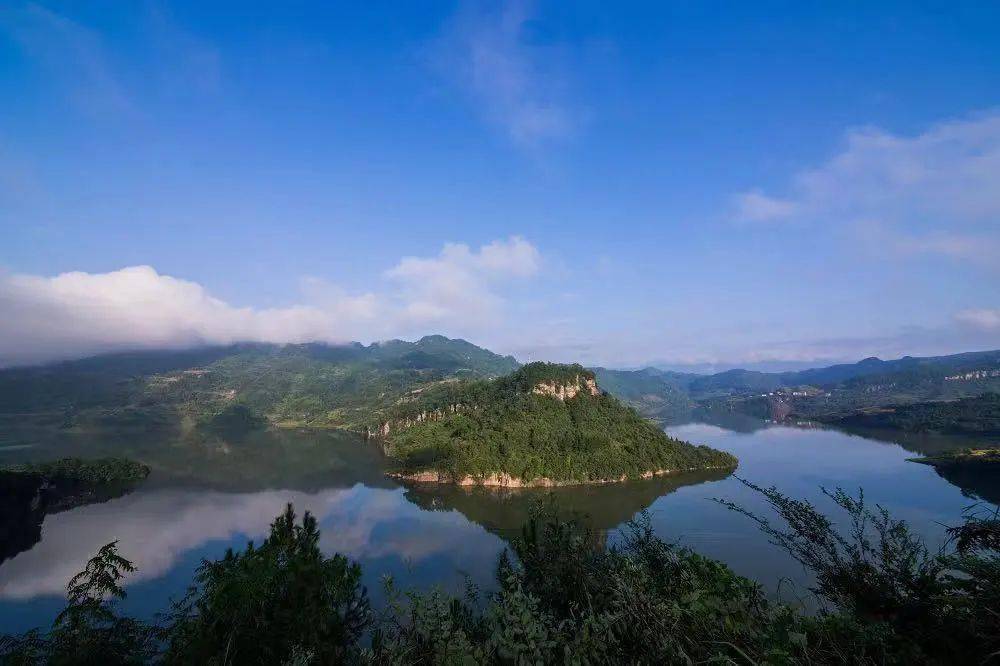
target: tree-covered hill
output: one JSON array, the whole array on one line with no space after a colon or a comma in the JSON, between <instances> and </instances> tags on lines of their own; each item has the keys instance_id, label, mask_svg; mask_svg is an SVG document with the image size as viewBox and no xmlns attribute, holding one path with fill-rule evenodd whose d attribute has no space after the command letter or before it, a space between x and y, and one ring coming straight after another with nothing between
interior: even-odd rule
<instances>
[{"instance_id":1,"label":"tree-covered hill","mask_svg":"<svg viewBox=\"0 0 1000 666\"><path fill-rule=\"evenodd\" d=\"M736 459L729 454L669 438L661 429L596 386L594 373L577 365L531 363L506 376L493 380L456 383L431 388L390 409L376 432L386 438L386 452L399 461L401 473L414 479L509 485L604 481L643 477L669 471L735 467Z\"/></svg>"},{"instance_id":2,"label":"tree-covered hill","mask_svg":"<svg viewBox=\"0 0 1000 666\"><path fill-rule=\"evenodd\" d=\"M616 370L596 367L594 371L599 385L605 390L632 406L643 416L666 422L680 420L689 415L696 405L687 388L692 376L650 368L635 370Z\"/></svg>"},{"instance_id":3,"label":"tree-covered hill","mask_svg":"<svg viewBox=\"0 0 1000 666\"><path fill-rule=\"evenodd\" d=\"M497 377L519 368L517 361L464 341L429 335L415 342L395 340L365 346L358 343L341 345L313 344L285 345L243 344L187 350L116 353L44 366L0 369L0 431L5 419L30 420L53 427L172 427L182 424L216 424L236 407L245 422L315 427L360 427L417 391L456 380ZM709 375L698 375L647 368L639 370L593 369L600 386L648 417L664 422L683 420L693 413L746 414L777 420L789 417L816 419L836 418L875 407L891 407L922 402L947 401L1000 391L1000 350L924 358L906 357L888 362L873 357L856 363L783 373L735 370Z\"/></svg>"},{"instance_id":4,"label":"tree-covered hill","mask_svg":"<svg viewBox=\"0 0 1000 666\"><path fill-rule=\"evenodd\" d=\"M1000 436L1000 393L987 393L980 396L948 401L924 402L863 411L828 420L838 425L861 427L898 429L913 432L935 432Z\"/></svg>"},{"instance_id":5,"label":"tree-covered hill","mask_svg":"<svg viewBox=\"0 0 1000 666\"><path fill-rule=\"evenodd\" d=\"M453 340L439 336L428 336L414 343L396 340L364 346L360 344L338 345L315 344L287 345L245 344L186 351L156 351L115 354L46 366L0 370L0 415L35 418L55 426L171 426L185 420L195 423L212 423L215 417L235 405L241 405L248 422L259 416L273 423L329 427L351 427L366 420L373 410L393 404L398 397L417 387L448 379L490 377L509 372L519 366L512 357L498 355L462 340Z\"/></svg>"},{"instance_id":6,"label":"tree-covered hill","mask_svg":"<svg viewBox=\"0 0 1000 666\"><path fill-rule=\"evenodd\" d=\"M977 396L986 392L1000 392L1000 351L987 351L926 358L908 357L887 361L871 357L860 362L792 372L770 373L742 370L732 370L711 375L696 375L648 369L632 371L611 371L598 369L598 376L607 388L646 415L665 421L676 420L692 413L711 414L736 413L777 420L788 418L836 419L872 408L957 400Z\"/></svg>"}]
</instances>

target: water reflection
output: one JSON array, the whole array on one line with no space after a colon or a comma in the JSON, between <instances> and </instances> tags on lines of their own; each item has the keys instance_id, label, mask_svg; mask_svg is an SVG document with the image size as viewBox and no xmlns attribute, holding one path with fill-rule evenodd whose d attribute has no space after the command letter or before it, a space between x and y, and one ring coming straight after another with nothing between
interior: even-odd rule
<instances>
[{"instance_id":1,"label":"water reflection","mask_svg":"<svg viewBox=\"0 0 1000 666\"><path fill-rule=\"evenodd\" d=\"M957 487L946 482L931 467L907 461L915 454L897 444L828 429L804 429L773 426L744 434L705 424L689 424L668 428L669 434L733 452L741 460L737 475L762 486L775 486L790 496L808 500L842 526L846 518L820 490L841 487L854 494L863 487L867 503L882 505L897 517L904 519L935 548L945 537L945 526L956 523L971 500ZM780 585L787 594L811 607L815 603L806 590L812 579L797 562L769 543L751 522L710 500L714 497L733 501L761 515L773 516L761 497L732 477L724 480L681 489L654 502L650 509L656 533L704 554L725 561L739 573L760 581L768 591L776 592Z\"/></svg>"},{"instance_id":2,"label":"water reflection","mask_svg":"<svg viewBox=\"0 0 1000 666\"><path fill-rule=\"evenodd\" d=\"M612 529L630 520L638 513L646 509L656 500L682 487L725 479L731 472L727 470L707 470L618 484L567 487L554 489L520 489L508 490L488 488L414 484L407 489L405 497L422 508L431 511L459 511L467 518L508 541L519 533L536 502L550 502L564 515L575 514L583 518L595 529L603 531Z\"/></svg>"},{"instance_id":3,"label":"water reflection","mask_svg":"<svg viewBox=\"0 0 1000 666\"><path fill-rule=\"evenodd\" d=\"M47 516L81 506L103 502L122 496L133 490L136 484L130 483L105 485L95 489L81 487L75 484L53 484L35 475L24 475L0 472L0 564L20 553L30 549L41 540L43 522Z\"/></svg>"},{"instance_id":4,"label":"water reflection","mask_svg":"<svg viewBox=\"0 0 1000 666\"><path fill-rule=\"evenodd\" d=\"M505 492L444 486L401 487L383 475L385 462L375 445L344 434L265 431L238 440L188 433L139 437L132 433L30 437L31 448L0 452L0 463L74 455L128 455L155 469L148 482L131 495L45 517L39 543L0 566L0 633L47 624L59 609L66 582L100 546L117 538L122 554L136 562L139 572L129 581L125 610L146 617L166 607L170 597L182 594L202 558L219 558L227 547L242 548L249 539L260 540L288 501L318 516L325 552L339 551L359 561L377 605L380 575L390 573L401 587L440 585L459 593L466 578L489 588L498 554L523 522L533 501L551 493L565 510L589 514L595 527L609 531L647 508L657 534L727 562L738 572L756 578L772 592L780 580L791 579L800 591L810 582L801 567L770 545L749 521L708 500L715 497L736 501L755 511L767 512L760 498L724 472L689 474L624 484ZM699 423L670 427L670 434L735 453L740 459L739 476L811 501L824 510L832 510L818 487L865 488L867 497L907 520L934 542L971 501L960 489L988 499L998 498L996 480L942 478L933 468L906 461L917 454L959 444L938 438L898 442L824 429L805 429L742 424L739 431Z\"/></svg>"},{"instance_id":5,"label":"water reflection","mask_svg":"<svg viewBox=\"0 0 1000 666\"><path fill-rule=\"evenodd\" d=\"M995 468L978 469L974 468L957 466L948 467L934 467L935 472L951 484L958 487L970 500L981 501L1000 506L1000 476Z\"/></svg>"},{"instance_id":6,"label":"water reflection","mask_svg":"<svg viewBox=\"0 0 1000 666\"><path fill-rule=\"evenodd\" d=\"M337 431L260 430L237 436L225 436L196 429L162 430L137 432L121 430L80 433L48 429L20 431L20 438L30 440L30 448L14 450L0 458L1 463L47 460L68 456L87 457L124 456L148 464L154 472L150 482L174 487L185 486L234 491L247 491L271 488L292 488L302 490L318 490L330 487L348 487L360 482L373 487L392 488L396 485L384 476L385 459L378 448L356 435Z\"/></svg>"},{"instance_id":7,"label":"water reflection","mask_svg":"<svg viewBox=\"0 0 1000 666\"><path fill-rule=\"evenodd\" d=\"M478 530L456 515L424 513L405 500L400 490L373 489L359 484L351 488L308 493L297 491L267 491L235 494L212 491L162 490L140 493L110 502L51 516L45 523L45 536L36 547L13 558L0 569L0 598L22 600L41 595L62 595L67 582L103 544L118 540L120 552L136 564L138 571L130 580L132 584L161 577L188 552L213 541L240 543L265 536L273 519L291 502L298 512L308 511L316 516L323 530L321 544L325 552L339 552L361 561L391 555L404 560L419 561L443 552L460 557L482 554L467 532ZM495 541L488 539L491 555L495 548Z\"/></svg>"}]
</instances>

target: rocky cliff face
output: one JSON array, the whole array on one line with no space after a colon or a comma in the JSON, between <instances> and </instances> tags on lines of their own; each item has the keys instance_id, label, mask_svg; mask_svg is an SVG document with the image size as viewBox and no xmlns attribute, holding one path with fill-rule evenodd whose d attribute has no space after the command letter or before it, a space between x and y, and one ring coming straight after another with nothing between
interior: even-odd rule
<instances>
[{"instance_id":1,"label":"rocky cliff face","mask_svg":"<svg viewBox=\"0 0 1000 666\"><path fill-rule=\"evenodd\" d=\"M453 404L446 408L427 411L423 411L410 417L386 421L376 428L369 427L366 432L367 438L384 438L389 436L393 432L397 432L426 421L434 421L439 420L450 414L455 414L463 408L463 405Z\"/></svg>"},{"instance_id":2,"label":"rocky cliff face","mask_svg":"<svg viewBox=\"0 0 1000 666\"><path fill-rule=\"evenodd\" d=\"M463 486L479 486L505 488L547 488L580 485L596 485L620 483L630 480L629 476L625 475L609 478L566 480L557 480L545 477L539 477L527 480L519 478L503 472L476 476L468 475L455 477L446 472L434 470L426 470L421 472L407 473L390 473L389 476L404 481L416 483L439 483ZM673 470L669 469L649 470L631 478L631 480L641 479L646 480L656 477L676 474L688 471L695 471L709 469L731 469L731 466L714 466Z\"/></svg>"},{"instance_id":3,"label":"rocky cliff face","mask_svg":"<svg viewBox=\"0 0 1000 666\"><path fill-rule=\"evenodd\" d=\"M397 418L384 421L376 427L370 427L366 429L365 433L368 438L379 438L384 439L395 433L426 421L437 421L448 415L464 411L474 411L477 407L467 404L455 403L442 408L424 411L402 418ZM576 375L573 379L561 381L556 379L536 383L531 390L532 394L552 397L562 401L571 399L582 393L596 396L602 394L594 378L583 375Z\"/></svg>"},{"instance_id":4,"label":"rocky cliff face","mask_svg":"<svg viewBox=\"0 0 1000 666\"><path fill-rule=\"evenodd\" d=\"M600 391L597 386L595 379L576 376L575 381L569 382L558 383L554 381L548 382L540 382L533 387L532 392L537 395L541 395L550 396L563 401L573 398L582 392L594 396L599 395Z\"/></svg>"}]
</instances>

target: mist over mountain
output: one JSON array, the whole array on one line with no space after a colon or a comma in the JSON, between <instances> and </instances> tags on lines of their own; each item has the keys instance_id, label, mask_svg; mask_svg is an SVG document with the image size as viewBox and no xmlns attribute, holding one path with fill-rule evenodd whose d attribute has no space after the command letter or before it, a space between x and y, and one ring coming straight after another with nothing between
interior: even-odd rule
<instances>
[{"instance_id":1,"label":"mist over mountain","mask_svg":"<svg viewBox=\"0 0 1000 666\"><path fill-rule=\"evenodd\" d=\"M775 373L790 372L822 367L822 362L817 361L774 360L751 362L732 362L676 363L654 360L642 366L666 371L690 374L710 375L732 370L749 370L767 373Z\"/></svg>"},{"instance_id":2,"label":"mist over mountain","mask_svg":"<svg viewBox=\"0 0 1000 666\"><path fill-rule=\"evenodd\" d=\"M52 364L0 370L0 415L11 419L23 414L52 426L69 427L131 424L135 427L162 427L181 424L266 423L288 426L363 428L373 416L415 393L440 383L501 376L521 367L515 357L499 355L467 341L433 334L412 342L394 340L368 345L246 343L175 351L161 350L109 354ZM786 418L792 414L810 418L841 418L854 410L927 401L954 400L1000 389L1000 351L984 351L932 357L907 357L891 360L869 358L853 363L781 372L768 372L739 368L707 375L651 368L635 370L593 368L599 385L647 417L673 423L706 411L747 413L764 418Z\"/></svg>"}]
</instances>

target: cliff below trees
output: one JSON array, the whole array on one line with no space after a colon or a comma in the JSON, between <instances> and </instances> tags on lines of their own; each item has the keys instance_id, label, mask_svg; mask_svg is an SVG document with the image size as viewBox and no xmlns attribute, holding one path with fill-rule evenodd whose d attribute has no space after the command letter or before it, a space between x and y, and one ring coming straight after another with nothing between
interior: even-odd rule
<instances>
[{"instance_id":1,"label":"cliff below trees","mask_svg":"<svg viewBox=\"0 0 1000 666\"><path fill-rule=\"evenodd\" d=\"M676 440L598 387L593 373L578 365L533 363L496 380L442 384L399 403L369 432L383 438L384 451L399 462L395 476L413 481L515 487L617 482L688 470L735 468L737 459L726 453Z\"/></svg>"},{"instance_id":2,"label":"cliff below trees","mask_svg":"<svg viewBox=\"0 0 1000 666\"><path fill-rule=\"evenodd\" d=\"M436 387L418 389L402 399L390 412L390 417L366 428L365 433L368 438L387 438L392 434L428 421L438 421L447 416L478 409L483 406L469 400L478 394L467 385L457 387L452 385L444 388ZM551 379L540 379L530 386L530 394L551 397L564 402L582 394L593 396L600 396L601 392L592 373L581 369L581 373L567 378L561 374ZM431 408L426 405L439 405Z\"/></svg>"}]
</instances>

